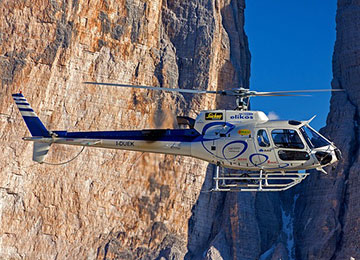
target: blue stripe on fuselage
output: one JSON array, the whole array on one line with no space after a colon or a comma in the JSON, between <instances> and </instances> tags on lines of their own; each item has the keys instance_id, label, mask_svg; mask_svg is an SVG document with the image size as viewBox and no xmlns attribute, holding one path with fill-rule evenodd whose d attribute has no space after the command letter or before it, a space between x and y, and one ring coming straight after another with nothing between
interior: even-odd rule
<instances>
[{"instance_id":1,"label":"blue stripe on fuselage","mask_svg":"<svg viewBox=\"0 0 360 260\"><path fill-rule=\"evenodd\" d=\"M201 135L194 129L157 129L155 130L145 130L123 131L105 131L83 132L74 132L58 131L54 131L59 137L64 138L73 138L96 139L111 139L132 140L155 141L168 141L187 142L191 142L195 139Z\"/></svg>"}]
</instances>

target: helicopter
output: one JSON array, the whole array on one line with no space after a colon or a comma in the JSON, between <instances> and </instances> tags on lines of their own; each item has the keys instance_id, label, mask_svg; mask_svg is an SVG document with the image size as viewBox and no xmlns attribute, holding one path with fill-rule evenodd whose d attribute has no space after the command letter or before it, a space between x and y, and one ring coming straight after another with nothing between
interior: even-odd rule
<instances>
[{"instance_id":1,"label":"helicopter","mask_svg":"<svg viewBox=\"0 0 360 260\"><path fill-rule=\"evenodd\" d=\"M308 93L330 91L344 91L341 89L296 90L286 91L259 92L240 87L234 89L217 91L159 87L97 82L82 82L85 84L133 88L196 94L212 94L226 96L234 96L236 100L236 108L232 110L202 110L195 119L185 116L178 116L177 121L180 129L149 129L126 131L93 131L81 132L55 131L46 128L21 92L12 95L15 102L32 136L24 137L23 141L33 141L33 161L42 163L52 144L62 144L89 147L95 147L187 156L203 160L215 165L212 188L208 191L281 191L289 189L304 180L312 169L325 173L324 167L334 164L341 159L341 152L332 142L315 130L309 124L313 118L307 121L287 120L270 120L264 112L248 110L250 98L260 96L304 96L297 93ZM222 172L221 169L230 168Z\"/></svg>"}]
</instances>

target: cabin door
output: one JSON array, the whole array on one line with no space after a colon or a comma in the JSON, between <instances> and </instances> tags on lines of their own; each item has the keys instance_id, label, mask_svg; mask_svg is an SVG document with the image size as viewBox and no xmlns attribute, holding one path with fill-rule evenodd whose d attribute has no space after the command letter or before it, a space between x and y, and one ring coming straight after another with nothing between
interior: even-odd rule
<instances>
[{"instance_id":1,"label":"cabin door","mask_svg":"<svg viewBox=\"0 0 360 260\"><path fill-rule=\"evenodd\" d=\"M269 169L278 168L279 164L279 163L275 154L275 151L273 145L271 144L269 131L265 128L257 128L259 129L255 129L254 138L254 142L256 150L256 153L252 154L249 159L250 161L253 165L261 167L265 169Z\"/></svg>"}]
</instances>

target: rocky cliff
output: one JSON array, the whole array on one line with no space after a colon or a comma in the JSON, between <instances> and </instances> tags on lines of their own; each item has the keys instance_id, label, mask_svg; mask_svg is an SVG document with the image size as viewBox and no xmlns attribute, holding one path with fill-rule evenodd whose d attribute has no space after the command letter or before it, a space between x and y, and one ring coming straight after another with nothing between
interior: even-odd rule
<instances>
[{"instance_id":1,"label":"rocky cliff","mask_svg":"<svg viewBox=\"0 0 360 260\"><path fill-rule=\"evenodd\" d=\"M87 130L161 128L175 126L175 115L195 116L198 110L217 107L229 107L228 99L216 99L212 96L196 96L162 93L139 90L86 86L81 83L88 80L214 90L241 86L248 87L250 56L244 31L244 0L149 1L139 0L110 1L102 0L66 0L22 1L2 0L0 4L0 74L1 78L0 111L1 158L0 165L0 259L201 259L341 259L360 258L359 176L359 96L357 88L360 83L359 32L360 1L339 0L337 18L337 35L333 63L334 78L332 87L346 89L346 93L335 93L331 100L331 110L323 133L331 138L343 152L344 159L326 175L315 172L304 183L284 193L203 193L211 186L212 166L198 160L182 157L96 149L87 149L73 162L60 166L38 165L31 161L32 144L22 141L21 137L29 135L19 113L11 100L11 94L21 89L35 110L50 129ZM80 148L54 145L47 159L50 163L65 162L79 152Z\"/></svg>"},{"instance_id":2,"label":"rocky cliff","mask_svg":"<svg viewBox=\"0 0 360 260\"><path fill-rule=\"evenodd\" d=\"M0 74L1 78L0 111L1 158L0 163L0 259L128 259L165 257L175 259L202 254L200 248L205 250L206 257L215 258L219 251L211 248L241 234L242 230L237 228L239 205L237 195L226 199L221 195L209 195L211 202L198 197L203 186L207 184L213 169L203 162L183 157L94 149L85 150L76 161L60 166L39 165L32 162L32 144L22 141L21 137L30 135L11 99L11 93L21 90L49 129L87 130L161 128L174 126L175 115L188 115L194 117L200 109L214 108L216 104L227 108L227 100L208 96L192 96L125 89L86 86L81 83L88 80L202 89L220 89L236 87L240 84L248 88L250 56L243 28L244 18L244 0L151 1L139 0L110 1L104 0L69 0L19 1L5 0L0 2ZM80 149L54 145L47 159L51 163L63 162L73 157ZM218 233L219 225L209 226L217 217L226 217L227 226L235 228L236 232L225 231ZM224 243L223 254L233 254L239 244ZM203 212L197 202L210 214L199 219L193 215L197 212ZM253 194L244 198L249 208L253 209ZM253 254L253 248L248 247L248 254ZM227 211L222 213L223 202ZM253 215L250 221L256 221Z\"/></svg>"},{"instance_id":3,"label":"rocky cliff","mask_svg":"<svg viewBox=\"0 0 360 260\"><path fill-rule=\"evenodd\" d=\"M359 39L360 35L360 1L338 0L338 6L336 19L337 25L337 34L333 57L333 79L332 84L333 88L342 88L347 92L332 94L330 112L327 119L327 124L323 131L325 135L329 136L341 150L344 158L335 169L328 169L330 175L313 175L307 182L302 185L296 209L296 221L295 239L297 246L297 256L302 259L343 259L360 259L360 193L358 188L360 184L359 173L359 152L360 148L359 141L360 73L360 43Z\"/></svg>"},{"instance_id":4,"label":"rocky cliff","mask_svg":"<svg viewBox=\"0 0 360 260\"><path fill-rule=\"evenodd\" d=\"M332 88L345 88L346 92L333 93L326 127L322 129L322 133L330 138L342 150L343 158L336 167L327 169L329 174L325 175L315 171L303 183L288 191L276 194L272 193L264 194L235 193L221 194L201 194L193 212L190 222L190 246L187 256L211 259L259 259L263 260L276 259L360 259L360 200L358 188L360 184L359 171L359 115L360 95L358 90L360 86L360 44L359 40L360 34L360 1L339 0L336 19L337 25L337 33L333 59L333 75ZM217 205L216 210L207 205ZM214 213L216 217L209 218Z\"/></svg>"},{"instance_id":5,"label":"rocky cliff","mask_svg":"<svg viewBox=\"0 0 360 260\"><path fill-rule=\"evenodd\" d=\"M261 231L262 254L260 259L329 259L336 260L360 258L360 203L359 197L360 193L358 188L360 184L359 173L359 114L360 98L359 94L360 80L359 72L360 66L360 44L359 40L360 34L360 1L338 0L338 4L336 20L337 26L336 40L333 57L333 76L332 87L345 89L345 92L337 92L332 95L329 113L326 126L322 129L322 133L333 141L342 150L343 158L336 167L327 169L328 175L313 172L304 182L289 191L281 193L278 198L273 199L273 208L282 213L276 218L280 226L277 235L272 228L273 238L272 243L267 234Z\"/></svg>"}]
</instances>

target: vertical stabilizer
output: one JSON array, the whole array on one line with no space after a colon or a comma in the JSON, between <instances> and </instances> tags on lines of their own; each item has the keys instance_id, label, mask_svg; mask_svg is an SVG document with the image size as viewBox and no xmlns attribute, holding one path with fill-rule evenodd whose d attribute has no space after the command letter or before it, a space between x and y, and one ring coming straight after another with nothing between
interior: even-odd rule
<instances>
[{"instance_id":1,"label":"vertical stabilizer","mask_svg":"<svg viewBox=\"0 0 360 260\"><path fill-rule=\"evenodd\" d=\"M26 124L32 136L39 137L51 137L50 133L43 124L29 104L21 92L12 95L13 98ZM39 142L34 141L33 148L33 161L41 163L43 162L45 157L49 150L51 143L47 143Z\"/></svg>"},{"instance_id":2,"label":"vertical stabilizer","mask_svg":"<svg viewBox=\"0 0 360 260\"><path fill-rule=\"evenodd\" d=\"M20 93L12 94L12 96L30 132L32 136L35 136L50 137L50 133L49 132L38 117L25 98L21 92Z\"/></svg>"}]
</instances>

